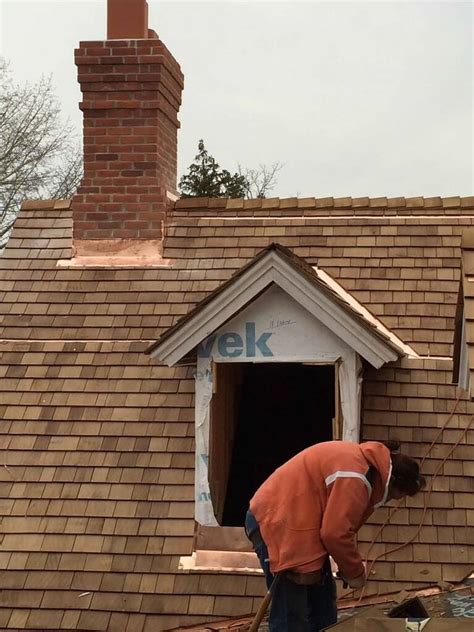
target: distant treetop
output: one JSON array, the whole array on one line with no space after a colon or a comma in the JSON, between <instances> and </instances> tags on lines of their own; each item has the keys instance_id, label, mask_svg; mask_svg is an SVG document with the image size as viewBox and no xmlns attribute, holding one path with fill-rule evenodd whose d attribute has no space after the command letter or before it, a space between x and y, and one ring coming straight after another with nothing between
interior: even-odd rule
<instances>
[{"instance_id":1,"label":"distant treetop","mask_svg":"<svg viewBox=\"0 0 474 632\"><path fill-rule=\"evenodd\" d=\"M258 169L244 169L239 165L238 172L231 174L227 169L222 169L215 159L207 152L203 139L198 142L198 153L195 157L194 162L188 167L188 173L182 176L179 183L179 190L182 197L241 198L265 198L267 193L276 185L276 176L281 167L280 163L275 163L270 166L260 165Z\"/></svg>"},{"instance_id":2,"label":"distant treetop","mask_svg":"<svg viewBox=\"0 0 474 632\"><path fill-rule=\"evenodd\" d=\"M247 182L244 175L237 173L232 175L227 169L221 169L221 167L205 148L204 142L201 138L198 145L199 152L195 157L194 162L188 167L188 173L182 176L179 183L179 187L182 197L210 197L214 198L223 197L244 197L247 189Z\"/></svg>"}]
</instances>

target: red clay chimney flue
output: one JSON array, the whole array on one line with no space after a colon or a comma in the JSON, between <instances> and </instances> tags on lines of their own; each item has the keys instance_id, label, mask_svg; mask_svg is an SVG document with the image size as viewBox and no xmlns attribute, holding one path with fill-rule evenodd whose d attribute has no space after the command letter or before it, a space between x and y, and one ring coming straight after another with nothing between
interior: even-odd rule
<instances>
[{"instance_id":1,"label":"red clay chimney flue","mask_svg":"<svg viewBox=\"0 0 474 632\"><path fill-rule=\"evenodd\" d=\"M148 5L146 0L108 0L107 23L107 40L120 39L146 39L148 36Z\"/></svg>"}]
</instances>

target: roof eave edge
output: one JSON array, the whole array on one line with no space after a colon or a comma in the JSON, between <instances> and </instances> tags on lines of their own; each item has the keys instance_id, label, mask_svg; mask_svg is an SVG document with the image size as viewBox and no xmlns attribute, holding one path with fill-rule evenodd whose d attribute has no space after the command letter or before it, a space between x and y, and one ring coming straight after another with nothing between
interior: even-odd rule
<instances>
[{"instance_id":1,"label":"roof eave edge","mask_svg":"<svg viewBox=\"0 0 474 632\"><path fill-rule=\"evenodd\" d=\"M274 280L279 286L349 346L376 368L380 368L385 363L395 361L404 354L398 355L391 345L383 341L373 333L364 328L339 305L327 297L321 290L309 284L309 282L300 275L296 276L297 272L283 261L285 273L279 281L278 277ZM319 299L316 303L310 294L317 294Z\"/></svg>"},{"instance_id":2,"label":"roof eave edge","mask_svg":"<svg viewBox=\"0 0 474 632\"><path fill-rule=\"evenodd\" d=\"M227 288L191 320L183 324L182 331L177 331L175 335L149 348L149 355L154 358L158 357L170 366L172 366L212 333L249 302L272 282L270 274L273 265L268 265L273 252L259 261L241 277L237 278L233 284ZM197 333L196 329L201 332L204 327L208 327L204 333ZM183 348L178 352L176 351L179 347Z\"/></svg>"}]
</instances>

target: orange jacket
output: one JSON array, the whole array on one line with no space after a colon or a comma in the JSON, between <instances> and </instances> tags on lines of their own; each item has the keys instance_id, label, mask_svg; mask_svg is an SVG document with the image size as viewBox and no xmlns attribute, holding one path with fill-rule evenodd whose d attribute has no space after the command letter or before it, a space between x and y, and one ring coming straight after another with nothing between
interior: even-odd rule
<instances>
[{"instance_id":1,"label":"orange jacket","mask_svg":"<svg viewBox=\"0 0 474 632\"><path fill-rule=\"evenodd\" d=\"M250 508L260 526L262 537L268 547L270 566L273 573L290 568L301 572L310 572L321 568L328 554L332 556L344 576L350 579L360 576L364 571L362 560L355 543L355 535L377 506L386 502L391 471L391 462L389 449L379 442L358 443L334 441L318 444L305 449L275 471L260 487L251 500ZM370 466L374 466L376 474L372 487L366 477Z\"/></svg>"}]
</instances>

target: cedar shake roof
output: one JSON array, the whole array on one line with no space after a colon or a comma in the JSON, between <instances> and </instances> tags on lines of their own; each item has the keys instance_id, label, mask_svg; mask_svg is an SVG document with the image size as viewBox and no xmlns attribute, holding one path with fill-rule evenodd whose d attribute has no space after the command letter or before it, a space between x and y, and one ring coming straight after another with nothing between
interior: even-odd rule
<instances>
[{"instance_id":1,"label":"cedar shake roof","mask_svg":"<svg viewBox=\"0 0 474 632\"><path fill-rule=\"evenodd\" d=\"M412 544L377 561L367 594L424 586L431 582L460 580L471 572L473 563L472 530L473 510L474 430L466 430L474 412L474 403L463 393L456 405L457 390L451 383L454 322L459 282L461 233L474 224L474 198L311 200L178 200L169 218L163 256L176 262L169 268L61 268L56 262L72 255L72 221L67 202L25 202L0 263L0 440L2 452L0 489L2 588L0 596L0 629L66 629L147 632L243 615L256 611L265 588L262 579L248 574L184 573L178 570L179 558L192 553L194 528L194 380L192 367L165 368L143 353L151 343L264 248L276 241L330 275L387 327L419 354L419 358L405 357L378 370L365 367L363 401L363 439L400 438L404 451L418 459L428 454L422 470L429 475L439 469L420 534L416 535L426 494L408 500L378 536L370 557L386 552L416 536ZM389 511L381 508L359 534L360 547L365 554Z\"/></svg>"}]
</instances>

